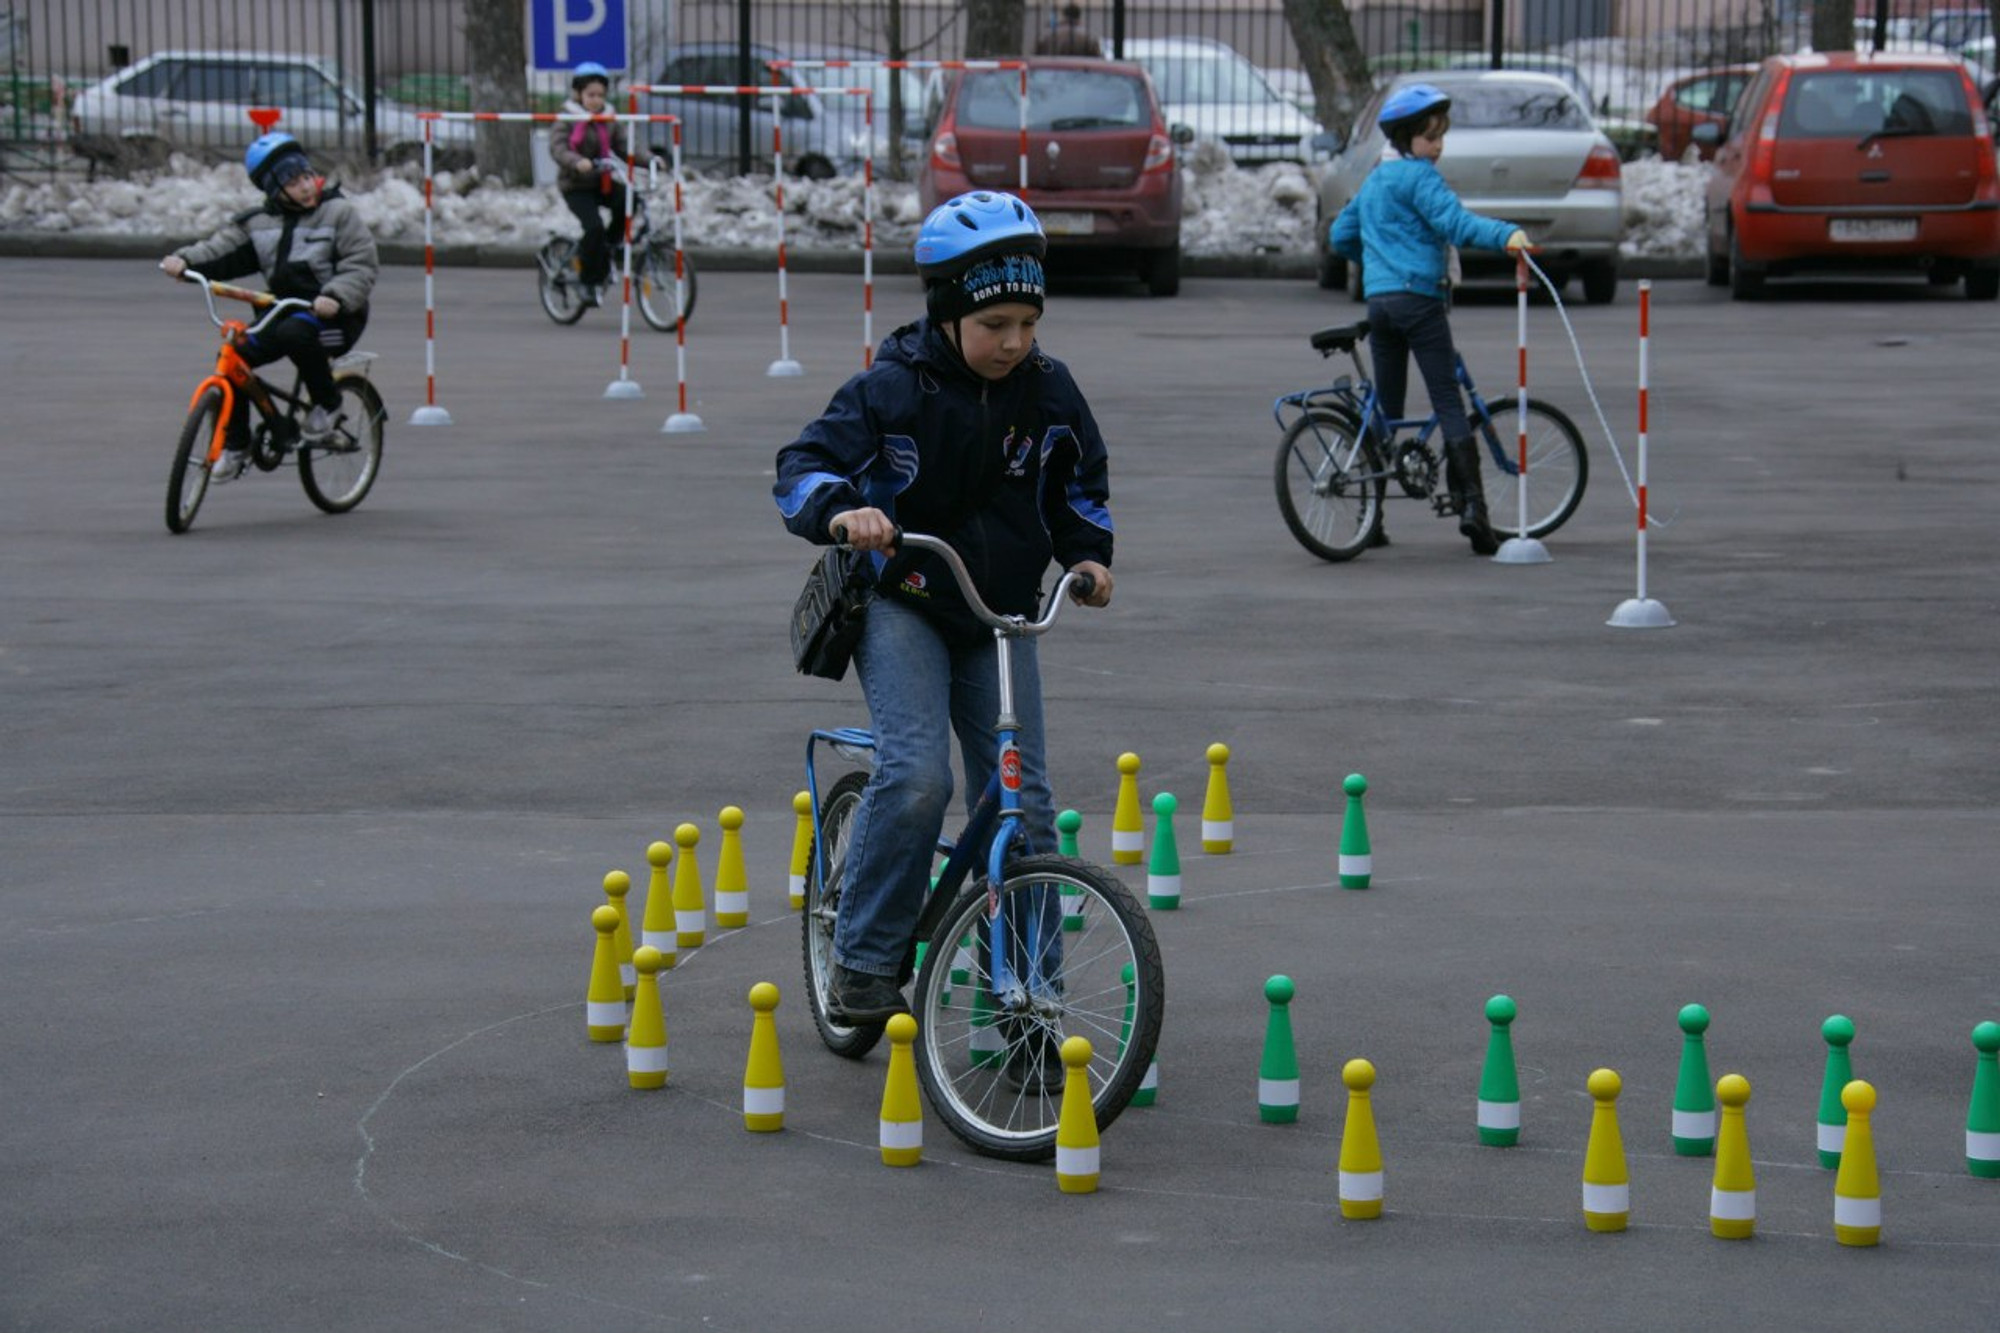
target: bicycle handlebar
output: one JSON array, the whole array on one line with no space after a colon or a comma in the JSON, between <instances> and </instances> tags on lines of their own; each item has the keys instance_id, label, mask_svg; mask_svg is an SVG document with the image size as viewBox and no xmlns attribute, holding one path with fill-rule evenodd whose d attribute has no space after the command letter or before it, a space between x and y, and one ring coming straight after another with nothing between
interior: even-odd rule
<instances>
[{"instance_id":1,"label":"bicycle handlebar","mask_svg":"<svg viewBox=\"0 0 2000 1333\"><path fill-rule=\"evenodd\" d=\"M1086 596L1095 589L1095 577L1070 571L1064 573L1040 618L1032 621L1021 615L1002 615L991 610L980 596L959 554L945 541L927 534L911 533L897 528L894 545L908 545L937 554L952 573L970 611L984 624L1011 637L1036 637L1051 629L1060 611L1065 593L1074 585L1081 585ZM835 526L836 543L845 546L845 528Z\"/></svg>"},{"instance_id":2,"label":"bicycle handlebar","mask_svg":"<svg viewBox=\"0 0 2000 1333\"><path fill-rule=\"evenodd\" d=\"M272 294L213 281L188 268L179 275L179 280L197 285L202 288L211 320L219 329L226 326L215 305L215 296L241 301L267 312L245 331L252 333L260 331L275 318L293 309L310 311L312 303L299 298L277 298Z\"/></svg>"}]
</instances>

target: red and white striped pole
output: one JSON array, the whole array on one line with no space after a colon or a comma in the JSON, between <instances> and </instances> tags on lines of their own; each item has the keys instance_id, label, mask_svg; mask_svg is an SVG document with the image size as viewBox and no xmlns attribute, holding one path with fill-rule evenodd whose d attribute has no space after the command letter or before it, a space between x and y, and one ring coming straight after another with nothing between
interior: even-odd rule
<instances>
[{"instance_id":1,"label":"red and white striped pole","mask_svg":"<svg viewBox=\"0 0 2000 1333\"><path fill-rule=\"evenodd\" d=\"M434 120L427 118L423 121L424 214L425 298L425 362L426 402L414 411L409 425L452 425L449 411L437 404L435 382L435 269L433 215L433 146Z\"/></svg>"},{"instance_id":2,"label":"red and white striped pole","mask_svg":"<svg viewBox=\"0 0 2000 1333\"><path fill-rule=\"evenodd\" d=\"M1607 622L1609 626L1632 628L1661 628L1677 624L1663 603L1649 597L1647 584L1649 391L1650 279L1643 279L1638 284L1639 300L1638 417L1636 488L1636 596L1620 604Z\"/></svg>"},{"instance_id":3,"label":"red and white striped pole","mask_svg":"<svg viewBox=\"0 0 2000 1333\"><path fill-rule=\"evenodd\" d=\"M780 355L767 369L768 377L795 377L803 374L803 367L790 355L788 319L788 270L782 146L782 104L773 97L773 147L774 187L777 217L777 272L779 301Z\"/></svg>"},{"instance_id":4,"label":"red and white striped pole","mask_svg":"<svg viewBox=\"0 0 2000 1333\"><path fill-rule=\"evenodd\" d=\"M625 160L622 280L620 331L620 357L618 375L605 389L604 397L611 399L643 398L643 388L629 376L631 320L633 290L632 275L632 245L634 234L634 172L636 168L636 122L628 120L625 125L627 138Z\"/></svg>"},{"instance_id":5,"label":"red and white striped pole","mask_svg":"<svg viewBox=\"0 0 2000 1333\"><path fill-rule=\"evenodd\" d=\"M1502 543L1492 558L1496 563L1521 564L1547 563L1552 558L1542 543L1528 534L1528 501L1529 467L1527 366L1528 262L1525 253L1517 255L1517 454L1517 535Z\"/></svg>"},{"instance_id":6,"label":"red and white striped pole","mask_svg":"<svg viewBox=\"0 0 2000 1333\"><path fill-rule=\"evenodd\" d=\"M872 87L864 95L864 117L867 139L867 147L863 170L863 333L862 363L864 371L872 366L874 348L872 330L873 302L873 235L874 189L873 160L877 146Z\"/></svg>"},{"instance_id":7,"label":"red and white striped pole","mask_svg":"<svg viewBox=\"0 0 2000 1333\"><path fill-rule=\"evenodd\" d=\"M677 117L672 124L672 172L674 188L673 224L675 263L675 288L676 362L678 409L668 417L662 428L663 433L695 433L706 428L700 417L689 410L688 399L686 345L686 291L687 273L683 242L683 195L681 124Z\"/></svg>"}]
</instances>

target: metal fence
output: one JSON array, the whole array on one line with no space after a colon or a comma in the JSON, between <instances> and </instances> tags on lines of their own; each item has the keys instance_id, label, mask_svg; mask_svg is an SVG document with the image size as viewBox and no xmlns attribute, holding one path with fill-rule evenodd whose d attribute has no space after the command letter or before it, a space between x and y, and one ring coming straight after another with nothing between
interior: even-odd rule
<instances>
[{"instance_id":1,"label":"metal fence","mask_svg":"<svg viewBox=\"0 0 2000 1333\"><path fill-rule=\"evenodd\" d=\"M175 150L216 156L236 152L252 132L246 108L275 105L289 128L316 150L380 161L410 155L421 135L412 109L524 109L474 106L467 26L480 0L0 0L0 172L124 169L160 164ZM1682 72L1799 48L1810 42L1811 18L1794 0L1349 0L1353 29L1376 72L1525 52L1567 60L1590 85L1599 115L1637 125L1667 82ZM1010 0L624 0L630 77L658 81L675 55L700 42L728 45L754 70L770 55L874 54L907 59L963 58L980 4L1019 19L1022 52L1058 22L1061 5ZM1199 39L1216 59L1261 70L1263 85L1311 116L1318 106L1281 0L1090 0L1081 21L1112 56L1130 56L1166 39ZM1855 42L1983 41L1991 61L1991 10L1959 0L1859 0ZM560 104L566 80L559 72L526 70L528 110ZM523 0L523 48L533 6L591 10L587 0Z\"/></svg>"}]
</instances>

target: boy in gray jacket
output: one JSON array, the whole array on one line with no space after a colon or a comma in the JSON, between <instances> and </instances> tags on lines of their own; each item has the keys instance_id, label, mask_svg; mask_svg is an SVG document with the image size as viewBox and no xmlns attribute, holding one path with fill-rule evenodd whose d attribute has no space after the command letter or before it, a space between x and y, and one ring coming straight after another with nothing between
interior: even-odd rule
<instances>
[{"instance_id":1,"label":"boy in gray jacket","mask_svg":"<svg viewBox=\"0 0 2000 1333\"><path fill-rule=\"evenodd\" d=\"M267 194L263 205L235 216L209 239L179 249L161 261L161 268L176 280L189 270L219 281L261 272L274 296L311 301L311 312L293 311L244 342L244 358L255 367L288 357L297 365L313 405L303 426L302 443L311 445L329 438L340 403L329 360L353 348L367 323L369 298L380 268L374 238L353 204L315 172L302 146L288 134L269 133L254 141L245 154L245 167L253 183ZM248 450L234 447L235 435L211 475L211 482L230 481L243 470Z\"/></svg>"}]
</instances>

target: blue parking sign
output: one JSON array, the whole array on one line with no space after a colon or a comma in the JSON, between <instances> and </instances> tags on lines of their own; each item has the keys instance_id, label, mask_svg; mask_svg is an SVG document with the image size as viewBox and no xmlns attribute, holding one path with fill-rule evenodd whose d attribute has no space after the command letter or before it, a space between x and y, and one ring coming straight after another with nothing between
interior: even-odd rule
<instances>
[{"instance_id":1,"label":"blue parking sign","mask_svg":"<svg viewBox=\"0 0 2000 1333\"><path fill-rule=\"evenodd\" d=\"M625 0L531 0L532 64L537 72L566 72L584 61L594 61L613 71L622 71L628 66Z\"/></svg>"}]
</instances>

